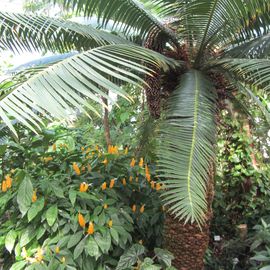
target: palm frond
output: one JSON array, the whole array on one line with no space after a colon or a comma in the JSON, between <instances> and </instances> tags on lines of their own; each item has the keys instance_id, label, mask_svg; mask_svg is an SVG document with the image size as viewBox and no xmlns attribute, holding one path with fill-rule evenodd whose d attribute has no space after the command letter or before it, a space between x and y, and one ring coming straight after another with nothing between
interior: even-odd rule
<instances>
[{"instance_id":1,"label":"palm frond","mask_svg":"<svg viewBox=\"0 0 270 270\"><path fill-rule=\"evenodd\" d=\"M0 117L15 134L16 133L8 117L13 117L29 128L34 131L38 128L42 122L42 116L48 118L51 116L62 119L67 117L71 112L70 108L74 107L84 112L86 108L96 112L96 110L86 101L89 99L102 104L101 97L109 98L103 90L106 89L131 100L127 93L117 84L111 81L126 83L130 83L142 87L143 79L137 73L150 74L151 67L157 67L165 69L165 70L180 63L172 60L152 51L137 46L123 45L117 44L96 48L69 58L41 69L30 77L14 87L11 86L6 94L0 97Z\"/></svg>"},{"instance_id":2,"label":"palm frond","mask_svg":"<svg viewBox=\"0 0 270 270\"><path fill-rule=\"evenodd\" d=\"M270 54L270 33L266 34L251 40L245 41L241 43L238 45L232 46L234 47L227 50L226 50L222 57L248 58L267 58Z\"/></svg>"},{"instance_id":3,"label":"palm frond","mask_svg":"<svg viewBox=\"0 0 270 270\"><path fill-rule=\"evenodd\" d=\"M268 91L270 88L270 60L266 59L237 59L225 58L222 59L211 61L207 64L207 68L212 68L217 67L223 72L227 72L231 76L247 84L255 86L264 91Z\"/></svg>"},{"instance_id":4,"label":"palm frond","mask_svg":"<svg viewBox=\"0 0 270 270\"><path fill-rule=\"evenodd\" d=\"M98 30L88 25L84 25L73 22L60 19L56 19L43 16L8 13L0 12L0 49L7 49L19 52L27 50L30 51L37 51L66 52L72 50L80 51L111 44L128 44L129 42L122 38L104 31Z\"/></svg>"},{"instance_id":5,"label":"palm frond","mask_svg":"<svg viewBox=\"0 0 270 270\"><path fill-rule=\"evenodd\" d=\"M165 204L169 206L169 210L177 217L186 221L195 222L200 224L204 222L204 214L207 209L206 194L206 186L209 176L210 164L214 162L215 128L216 130L215 115L216 98L211 84L199 71L193 70L181 76L180 84L169 99L167 106L166 119L161 126L161 136L160 134L161 145L159 151L159 160L158 165L161 172L160 176L164 178L164 182L166 187L163 197Z\"/></svg>"},{"instance_id":6,"label":"palm frond","mask_svg":"<svg viewBox=\"0 0 270 270\"><path fill-rule=\"evenodd\" d=\"M137 30L139 34L142 38L146 38L148 34L154 31L158 33L162 33L164 35L164 39L171 40L177 43L177 38L175 34L171 30L167 28L154 16L146 9L144 5L136 0L113 0L115 1L107 0L64 0L64 7L69 9L70 8L78 13L82 13L84 16L89 17L95 15L99 18L101 26L105 27L111 19L115 22L115 26L122 26L122 31L127 35L132 31ZM161 5L161 1L157 1L157 4ZM163 10L165 7L163 4L162 6Z\"/></svg>"}]
</instances>

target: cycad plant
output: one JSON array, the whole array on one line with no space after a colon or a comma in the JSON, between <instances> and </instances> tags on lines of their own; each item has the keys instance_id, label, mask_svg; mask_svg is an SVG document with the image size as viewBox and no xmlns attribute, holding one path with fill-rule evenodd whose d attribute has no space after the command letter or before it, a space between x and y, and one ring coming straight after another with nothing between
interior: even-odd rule
<instances>
[{"instance_id":1,"label":"cycad plant","mask_svg":"<svg viewBox=\"0 0 270 270\"><path fill-rule=\"evenodd\" d=\"M247 99L238 100L244 106L252 104L261 108L266 120L270 119L267 109L256 95L260 91L268 91L270 78L270 62L267 58L270 53L270 0L93 0L64 0L64 7L88 18L96 17L99 22L99 29L65 20L36 16L0 13L0 48L16 51L32 50L60 52L76 51L76 54L63 60L16 74L16 83L3 90L0 99L0 117L15 134L10 118L15 118L32 130L37 130L42 124L42 118L66 117L74 106L82 111L94 110L86 100L91 99L103 105L102 98L109 99L107 89L130 100L128 95L120 86L124 83L131 83L145 88L150 112L156 119L160 116L160 110L164 108L164 120L161 126L159 158L159 169L166 187L163 198L169 212L180 221L176 226L168 222L172 230L177 227L182 230L180 239L182 250L178 255L178 269L202 270L203 264L203 256L207 247L211 206L215 157L216 118L219 106L223 106L224 99L235 99L239 90ZM114 33L109 33L105 28L110 24ZM148 84L143 84L143 77Z\"/></svg>"}]
</instances>

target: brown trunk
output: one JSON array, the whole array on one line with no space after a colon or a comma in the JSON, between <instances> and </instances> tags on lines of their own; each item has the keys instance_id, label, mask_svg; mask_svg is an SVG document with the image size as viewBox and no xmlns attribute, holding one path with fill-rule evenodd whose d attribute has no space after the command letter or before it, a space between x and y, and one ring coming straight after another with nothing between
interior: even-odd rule
<instances>
[{"instance_id":1,"label":"brown trunk","mask_svg":"<svg viewBox=\"0 0 270 270\"><path fill-rule=\"evenodd\" d=\"M109 115L108 108L106 107L104 107L103 126L104 125L105 138L106 140L107 146L112 145L110 133L109 120ZM102 100L105 105L108 106L108 100L104 97L102 97ZM108 90L107 93L108 95Z\"/></svg>"},{"instance_id":2,"label":"brown trunk","mask_svg":"<svg viewBox=\"0 0 270 270\"><path fill-rule=\"evenodd\" d=\"M186 224L182 223L168 214L167 214L165 222L165 247L174 254L175 260L174 258L173 265L178 270L204 270L204 259L205 253L208 247L209 239L209 229L212 217L212 203L214 195L214 172L212 172L208 183L207 190L207 194L208 210L206 214L206 223L200 227L195 224Z\"/></svg>"}]
</instances>

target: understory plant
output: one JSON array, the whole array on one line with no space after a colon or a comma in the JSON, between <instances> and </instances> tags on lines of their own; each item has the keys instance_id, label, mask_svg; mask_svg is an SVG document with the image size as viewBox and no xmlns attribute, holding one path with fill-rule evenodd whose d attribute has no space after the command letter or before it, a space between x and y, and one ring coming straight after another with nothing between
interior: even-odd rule
<instances>
[{"instance_id":1,"label":"understory plant","mask_svg":"<svg viewBox=\"0 0 270 270\"><path fill-rule=\"evenodd\" d=\"M150 251L162 245L162 227L164 215L159 196L163 188L154 174L154 168L151 164L147 164L143 158L135 159L130 149L111 146L105 150L96 145L89 146L76 139L81 138L80 134L59 128L55 130L46 130L40 135L35 135L24 131L19 143L13 140L8 140L5 145L1 145L1 173L2 179L0 197L0 253L4 260L4 269L39 269L115 269L122 254L134 243L139 243Z\"/></svg>"}]
</instances>

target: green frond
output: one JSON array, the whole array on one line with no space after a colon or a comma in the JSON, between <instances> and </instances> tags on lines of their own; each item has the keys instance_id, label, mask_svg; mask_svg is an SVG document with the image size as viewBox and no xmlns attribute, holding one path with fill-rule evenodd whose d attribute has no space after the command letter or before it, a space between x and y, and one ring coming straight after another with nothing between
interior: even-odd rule
<instances>
[{"instance_id":1,"label":"green frond","mask_svg":"<svg viewBox=\"0 0 270 270\"><path fill-rule=\"evenodd\" d=\"M130 100L132 100L125 91L117 84L113 82L122 83L130 83L143 88L143 78L139 74L150 74L150 68L157 67L165 70L172 66L178 65L178 62L167 58L157 53L137 46L123 45L117 44L96 48L69 58L41 69L14 87L11 86L6 94L0 97L0 117L15 134L17 133L12 126L9 117L15 118L33 131L41 125L42 117L49 118L52 116L60 119L68 117L72 108L76 108L83 112L86 112L85 108L97 112L86 100L89 99L102 104L101 97L109 98L105 93L104 89L109 90Z\"/></svg>"},{"instance_id":2,"label":"green frond","mask_svg":"<svg viewBox=\"0 0 270 270\"><path fill-rule=\"evenodd\" d=\"M64 4L65 8L71 8L78 13L82 14L87 17L95 15L99 18L100 23L102 27L106 26L111 19L115 22L115 26L121 26L122 30L124 34L128 35L136 30L142 38L146 38L148 34L152 33L154 31L157 33L162 33L165 39L169 41L177 42L177 38L175 34L171 30L167 28L154 16L153 16L149 10L147 10L143 4L136 0L113 0L115 1L107 0L64 0ZM157 5L161 3L161 1L157 1ZM163 9L165 8L163 4Z\"/></svg>"},{"instance_id":3,"label":"green frond","mask_svg":"<svg viewBox=\"0 0 270 270\"><path fill-rule=\"evenodd\" d=\"M215 119L216 102L216 98L211 84L203 74L196 70L192 70L182 76L180 80L180 84L169 99L167 106L166 118L161 126L161 136L160 134L161 145L159 151L159 160L158 165L160 172L160 176L164 178L164 182L166 187L163 197L165 204L169 206L169 210L177 217L188 222L196 222L200 224L204 223L204 214L207 209L206 194L206 185L208 180L210 167L214 160L215 155L214 151L216 127Z\"/></svg>"},{"instance_id":4,"label":"green frond","mask_svg":"<svg viewBox=\"0 0 270 270\"><path fill-rule=\"evenodd\" d=\"M229 76L234 78L245 83L246 84L255 86L264 91L269 91L270 87L270 60L266 59L241 59L233 58L235 59L228 58L217 60L207 62L207 68L214 68L214 67L218 68L223 72L227 72Z\"/></svg>"},{"instance_id":5,"label":"green frond","mask_svg":"<svg viewBox=\"0 0 270 270\"><path fill-rule=\"evenodd\" d=\"M270 56L270 33L261 36L251 40L251 41L248 40L243 42L238 45L234 46L228 50L224 52L224 57L246 58L266 58Z\"/></svg>"},{"instance_id":6,"label":"green frond","mask_svg":"<svg viewBox=\"0 0 270 270\"><path fill-rule=\"evenodd\" d=\"M111 44L128 44L129 42L122 38L104 31L98 30L88 25L84 25L73 22L60 19L56 19L43 16L8 13L0 12L0 49L8 49L19 52L27 50L30 51L37 51L66 52L72 50L80 51Z\"/></svg>"}]
</instances>

